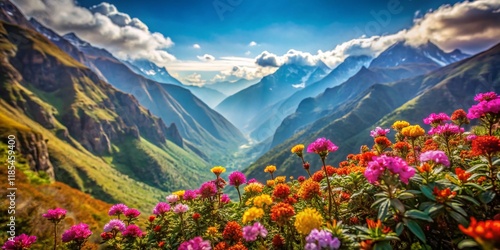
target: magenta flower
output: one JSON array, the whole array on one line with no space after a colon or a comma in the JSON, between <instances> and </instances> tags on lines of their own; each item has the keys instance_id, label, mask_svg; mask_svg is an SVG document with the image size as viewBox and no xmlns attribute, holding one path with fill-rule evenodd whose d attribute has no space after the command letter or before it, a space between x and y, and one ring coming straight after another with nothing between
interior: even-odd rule
<instances>
[{"instance_id":1,"label":"magenta flower","mask_svg":"<svg viewBox=\"0 0 500 250\"><path fill-rule=\"evenodd\" d=\"M163 215L168 212L169 212L171 207L170 206L168 203L164 202L159 202L155 207L153 210L153 214L158 215Z\"/></svg>"},{"instance_id":2,"label":"magenta flower","mask_svg":"<svg viewBox=\"0 0 500 250\"><path fill-rule=\"evenodd\" d=\"M197 192L194 190L185 190L185 192L183 198L184 200L188 201L196 199L197 195Z\"/></svg>"},{"instance_id":3,"label":"magenta flower","mask_svg":"<svg viewBox=\"0 0 500 250\"><path fill-rule=\"evenodd\" d=\"M142 235L143 234L141 230L138 226L134 224L130 224L130 225L126 227L126 228L122 233L123 237L132 238L141 237Z\"/></svg>"},{"instance_id":4,"label":"magenta flower","mask_svg":"<svg viewBox=\"0 0 500 250\"><path fill-rule=\"evenodd\" d=\"M489 101L495 99L497 99L498 96L497 95L495 92L487 92L485 93L481 93L477 94L474 98L475 101L480 102L485 101Z\"/></svg>"},{"instance_id":5,"label":"magenta flower","mask_svg":"<svg viewBox=\"0 0 500 250\"><path fill-rule=\"evenodd\" d=\"M108 214L109 215L111 216L116 215L124 214L125 212L128 208L126 205L122 204L118 204L114 205L109 209Z\"/></svg>"},{"instance_id":6,"label":"magenta flower","mask_svg":"<svg viewBox=\"0 0 500 250\"><path fill-rule=\"evenodd\" d=\"M443 113L435 114L437 113L433 113L428 116L428 117L423 119L423 121L425 124L429 124L434 126L442 124L445 122L450 120L450 118L447 114Z\"/></svg>"},{"instance_id":7,"label":"magenta flower","mask_svg":"<svg viewBox=\"0 0 500 250\"><path fill-rule=\"evenodd\" d=\"M173 208L173 212L177 214L183 213L187 212L189 208L188 205L187 205L180 203L178 204Z\"/></svg>"},{"instance_id":8,"label":"magenta flower","mask_svg":"<svg viewBox=\"0 0 500 250\"><path fill-rule=\"evenodd\" d=\"M441 164L448 167L450 164L449 160L445 152L437 150L430 150L432 151L427 151L422 153L420 156L420 161L423 162L432 161L437 164Z\"/></svg>"},{"instance_id":9,"label":"magenta flower","mask_svg":"<svg viewBox=\"0 0 500 250\"><path fill-rule=\"evenodd\" d=\"M466 139L468 141L472 141L476 139L477 137L477 135L473 134L471 134L467 136Z\"/></svg>"},{"instance_id":10,"label":"magenta flower","mask_svg":"<svg viewBox=\"0 0 500 250\"><path fill-rule=\"evenodd\" d=\"M124 222L118 219L111 219L104 227L104 232L112 232L113 230L116 231L122 232L124 231L126 226Z\"/></svg>"},{"instance_id":11,"label":"magenta flower","mask_svg":"<svg viewBox=\"0 0 500 250\"><path fill-rule=\"evenodd\" d=\"M2 247L3 250L18 250L29 249L34 242L36 242L37 238L36 236L30 236L25 234L21 234L13 238L13 240L7 240Z\"/></svg>"},{"instance_id":12,"label":"magenta flower","mask_svg":"<svg viewBox=\"0 0 500 250\"><path fill-rule=\"evenodd\" d=\"M129 218L137 218L140 214L140 212L136 209L132 209L130 208L125 211L124 215Z\"/></svg>"},{"instance_id":13,"label":"magenta flower","mask_svg":"<svg viewBox=\"0 0 500 250\"><path fill-rule=\"evenodd\" d=\"M491 92L490 93L486 93L477 95L475 99L475 100L479 102L478 104L472 106L469 110L467 116L467 118L471 119L477 119L487 115L488 114L499 114L500 112L500 98L495 94Z\"/></svg>"},{"instance_id":14,"label":"magenta flower","mask_svg":"<svg viewBox=\"0 0 500 250\"><path fill-rule=\"evenodd\" d=\"M230 202L230 198L227 194L223 194L220 199L221 199L221 202L225 204L229 203Z\"/></svg>"},{"instance_id":15,"label":"magenta flower","mask_svg":"<svg viewBox=\"0 0 500 250\"><path fill-rule=\"evenodd\" d=\"M68 242L73 241L82 242L92 235L92 233L88 225L84 223L79 223L81 224L74 225L72 226L62 234L62 241L64 242Z\"/></svg>"},{"instance_id":16,"label":"magenta flower","mask_svg":"<svg viewBox=\"0 0 500 250\"><path fill-rule=\"evenodd\" d=\"M308 153L314 153L318 154L324 159L328 153L333 152L334 152L339 148L329 140L325 138L319 138L315 140L315 141L308 145L307 150Z\"/></svg>"},{"instance_id":17,"label":"magenta flower","mask_svg":"<svg viewBox=\"0 0 500 250\"><path fill-rule=\"evenodd\" d=\"M364 174L367 179L370 183L374 184L378 183L379 178L386 170L393 174L398 174L400 179L403 183L408 184L410 178L415 174L415 170L412 167L408 166L406 162L402 159L398 157L386 156L385 154L380 156L375 156L371 162L369 162Z\"/></svg>"},{"instance_id":18,"label":"magenta flower","mask_svg":"<svg viewBox=\"0 0 500 250\"><path fill-rule=\"evenodd\" d=\"M436 127L431 128L428 133L430 134L428 135L436 135L449 136L461 133L462 132L464 132L464 129L459 127L458 125L452 124L447 124L449 123L443 125L439 125Z\"/></svg>"},{"instance_id":19,"label":"magenta flower","mask_svg":"<svg viewBox=\"0 0 500 250\"><path fill-rule=\"evenodd\" d=\"M57 223L63 219L65 218L67 211L61 208L57 208L53 209L50 209L44 214L42 216L52 222Z\"/></svg>"},{"instance_id":20,"label":"magenta flower","mask_svg":"<svg viewBox=\"0 0 500 250\"><path fill-rule=\"evenodd\" d=\"M207 240L203 240L203 238L198 236L188 241L183 242L179 247L178 250L211 250L211 248L210 241Z\"/></svg>"},{"instance_id":21,"label":"magenta flower","mask_svg":"<svg viewBox=\"0 0 500 250\"><path fill-rule=\"evenodd\" d=\"M390 131L390 129L384 129L380 127L376 127L374 130L370 131L370 136L374 138L376 138L382 136L386 136Z\"/></svg>"},{"instance_id":22,"label":"magenta flower","mask_svg":"<svg viewBox=\"0 0 500 250\"><path fill-rule=\"evenodd\" d=\"M259 182L254 178L250 179L249 179L246 184L249 184Z\"/></svg>"},{"instance_id":23,"label":"magenta flower","mask_svg":"<svg viewBox=\"0 0 500 250\"><path fill-rule=\"evenodd\" d=\"M264 238L267 236L268 232L265 227L258 222L257 222L252 225L250 225L243 227L243 238L248 242L252 242L258 239L256 238L260 235L263 239Z\"/></svg>"},{"instance_id":24,"label":"magenta flower","mask_svg":"<svg viewBox=\"0 0 500 250\"><path fill-rule=\"evenodd\" d=\"M176 202L180 199L179 198L177 195L173 194L169 195L166 198L167 202L171 204Z\"/></svg>"},{"instance_id":25,"label":"magenta flower","mask_svg":"<svg viewBox=\"0 0 500 250\"><path fill-rule=\"evenodd\" d=\"M245 175L241 172L237 171L235 171L231 173L228 178L229 178L229 181L230 185L237 187L245 183L246 183L246 179Z\"/></svg>"},{"instance_id":26,"label":"magenta flower","mask_svg":"<svg viewBox=\"0 0 500 250\"><path fill-rule=\"evenodd\" d=\"M209 198L215 196L217 193L217 189L216 185L213 181L209 181L204 183L200 186L199 193L202 198Z\"/></svg>"}]
</instances>

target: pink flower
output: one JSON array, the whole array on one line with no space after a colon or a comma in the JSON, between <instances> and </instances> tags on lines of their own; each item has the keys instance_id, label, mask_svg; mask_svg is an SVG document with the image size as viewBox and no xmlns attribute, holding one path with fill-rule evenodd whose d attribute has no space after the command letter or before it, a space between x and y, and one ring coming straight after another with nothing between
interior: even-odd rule
<instances>
[{"instance_id":1,"label":"pink flower","mask_svg":"<svg viewBox=\"0 0 500 250\"><path fill-rule=\"evenodd\" d=\"M108 215L111 215L109 216L124 214L124 212L129 208L126 205L122 204L115 204L117 205L113 205L109 210Z\"/></svg>"},{"instance_id":2,"label":"pink flower","mask_svg":"<svg viewBox=\"0 0 500 250\"><path fill-rule=\"evenodd\" d=\"M462 132L464 132L464 129L459 127L458 125L452 124L446 124L442 125L439 125L436 127L431 128L428 133L430 134L428 135L438 135L449 136L461 133Z\"/></svg>"},{"instance_id":3,"label":"pink flower","mask_svg":"<svg viewBox=\"0 0 500 250\"><path fill-rule=\"evenodd\" d=\"M130 225L126 227L126 228L122 233L123 237L132 238L141 237L143 234L141 230L138 226L134 224L130 224Z\"/></svg>"},{"instance_id":4,"label":"pink flower","mask_svg":"<svg viewBox=\"0 0 500 250\"><path fill-rule=\"evenodd\" d=\"M376 127L375 129L370 132L370 136L374 138L382 136L386 136L390 131L390 129L383 129L380 127Z\"/></svg>"},{"instance_id":5,"label":"pink flower","mask_svg":"<svg viewBox=\"0 0 500 250\"><path fill-rule=\"evenodd\" d=\"M207 240L203 240L203 238L198 236L188 241L183 242L179 247L178 250L211 250L211 248L210 241Z\"/></svg>"},{"instance_id":6,"label":"pink flower","mask_svg":"<svg viewBox=\"0 0 500 250\"><path fill-rule=\"evenodd\" d=\"M267 236L268 232L263 225L262 225L258 222L257 222L252 225L247 226L243 227L243 238L248 242L252 242L256 240L259 235L263 238L264 238Z\"/></svg>"},{"instance_id":7,"label":"pink flower","mask_svg":"<svg viewBox=\"0 0 500 250\"><path fill-rule=\"evenodd\" d=\"M246 184L249 184L258 182L255 178L251 178L253 179L248 180Z\"/></svg>"},{"instance_id":8,"label":"pink flower","mask_svg":"<svg viewBox=\"0 0 500 250\"><path fill-rule=\"evenodd\" d=\"M225 204L229 203L230 202L230 198L227 194L223 194L221 197L221 202Z\"/></svg>"},{"instance_id":9,"label":"pink flower","mask_svg":"<svg viewBox=\"0 0 500 250\"><path fill-rule=\"evenodd\" d=\"M393 174L398 174L400 179L403 183L408 184L410 178L415 174L415 170L411 167L408 166L406 162L402 159L398 157L386 156L385 154L380 156L375 156L371 162L369 162L364 174L367 179L370 183L375 184L378 182L379 178L386 170Z\"/></svg>"},{"instance_id":10,"label":"pink flower","mask_svg":"<svg viewBox=\"0 0 500 250\"><path fill-rule=\"evenodd\" d=\"M124 215L129 218L137 218L140 214L140 212L136 209L130 209L130 208L125 211Z\"/></svg>"},{"instance_id":11,"label":"pink flower","mask_svg":"<svg viewBox=\"0 0 500 250\"><path fill-rule=\"evenodd\" d=\"M173 194L169 195L166 198L167 202L169 202L171 204L176 202L180 199L179 198L177 195Z\"/></svg>"},{"instance_id":12,"label":"pink flower","mask_svg":"<svg viewBox=\"0 0 500 250\"><path fill-rule=\"evenodd\" d=\"M173 210L174 213L178 214L187 212L189 208L188 205L187 205L180 203L176 205Z\"/></svg>"},{"instance_id":13,"label":"pink flower","mask_svg":"<svg viewBox=\"0 0 500 250\"><path fill-rule=\"evenodd\" d=\"M197 192L194 190L185 190L185 192L183 198L183 199L188 201L196 199L197 195Z\"/></svg>"},{"instance_id":14,"label":"pink flower","mask_svg":"<svg viewBox=\"0 0 500 250\"><path fill-rule=\"evenodd\" d=\"M482 117L486 115L487 114L498 114L500 111L500 98L496 94L492 92L487 92L489 93L483 93L476 95L475 100L479 102L478 104L472 106L469 110L467 116L467 118L472 119L477 119Z\"/></svg>"},{"instance_id":15,"label":"pink flower","mask_svg":"<svg viewBox=\"0 0 500 250\"><path fill-rule=\"evenodd\" d=\"M73 241L82 242L92 235L92 233L88 225L84 223L79 223L81 224L74 225L72 226L62 234L62 241L64 242L68 242Z\"/></svg>"},{"instance_id":16,"label":"pink flower","mask_svg":"<svg viewBox=\"0 0 500 250\"><path fill-rule=\"evenodd\" d=\"M481 93L477 94L474 98L474 100L478 102L485 101L489 101L495 99L497 99L498 96L497 95L495 92L487 92L485 93Z\"/></svg>"},{"instance_id":17,"label":"pink flower","mask_svg":"<svg viewBox=\"0 0 500 250\"><path fill-rule=\"evenodd\" d=\"M477 137L477 135L473 134L471 134L467 136L466 139L468 141L472 141L476 139Z\"/></svg>"},{"instance_id":18,"label":"pink flower","mask_svg":"<svg viewBox=\"0 0 500 250\"><path fill-rule=\"evenodd\" d=\"M231 173L228 178L229 178L229 181L230 185L237 187L246 182L246 178L244 174L238 171L235 171Z\"/></svg>"},{"instance_id":19,"label":"pink flower","mask_svg":"<svg viewBox=\"0 0 500 250\"><path fill-rule=\"evenodd\" d=\"M67 211L61 208L56 208L54 209L50 209L44 214L42 216L47 219L55 223L57 223L63 219L65 218Z\"/></svg>"},{"instance_id":20,"label":"pink flower","mask_svg":"<svg viewBox=\"0 0 500 250\"><path fill-rule=\"evenodd\" d=\"M153 210L153 214L158 215L163 215L168 212L170 211L170 205L168 203L164 202L159 202L155 207Z\"/></svg>"},{"instance_id":21,"label":"pink flower","mask_svg":"<svg viewBox=\"0 0 500 250\"><path fill-rule=\"evenodd\" d=\"M202 198L209 198L215 196L217 193L217 189L216 185L213 181L209 181L204 183L200 186L199 193Z\"/></svg>"},{"instance_id":22,"label":"pink flower","mask_svg":"<svg viewBox=\"0 0 500 250\"><path fill-rule=\"evenodd\" d=\"M422 153L420 156L420 161L423 162L432 161L437 164L441 164L445 166L450 166L450 164L449 160L447 156L443 151L435 150L436 151L432 150L431 151L427 151Z\"/></svg>"},{"instance_id":23,"label":"pink flower","mask_svg":"<svg viewBox=\"0 0 500 250\"><path fill-rule=\"evenodd\" d=\"M308 153L314 153L319 154L322 158L326 157L327 153L334 152L339 148L329 140L325 138L318 138L312 143L308 145L307 150Z\"/></svg>"},{"instance_id":24,"label":"pink flower","mask_svg":"<svg viewBox=\"0 0 500 250\"><path fill-rule=\"evenodd\" d=\"M111 219L104 227L104 232L110 232L114 230L117 231L122 232L124 231L126 226L124 222L118 219Z\"/></svg>"},{"instance_id":25,"label":"pink flower","mask_svg":"<svg viewBox=\"0 0 500 250\"><path fill-rule=\"evenodd\" d=\"M12 241L8 239L2 247L2 249L7 250L16 250L29 249L34 242L36 242L37 237L35 236L30 236L25 234L21 234L21 235L14 237Z\"/></svg>"},{"instance_id":26,"label":"pink flower","mask_svg":"<svg viewBox=\"0 0 500 250\"><path fill-rule=\"evenodd\" d=\"M450 120L450 118L447 114L443 113L435 114L437 113L433 113L428 116L428 117L423 119L424 123L427 124L434 125L438 125Z\"/></svg>"}]
</instances>

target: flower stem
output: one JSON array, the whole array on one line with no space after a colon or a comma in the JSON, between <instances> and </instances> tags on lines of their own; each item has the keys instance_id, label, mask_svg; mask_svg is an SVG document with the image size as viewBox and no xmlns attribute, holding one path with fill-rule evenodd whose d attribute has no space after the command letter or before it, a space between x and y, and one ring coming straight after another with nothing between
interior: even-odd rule
<instances>
[{"instance_id":1,"label":"flower stem","mask_svg":"<svg viewBox=\"0 0 500 250\"><path fill-rule=\"evenodd\" d=\"M240 189L239 191L239 186L236 186L236 189L238 193L240 206L241 206L242 201L241 196Z\"/></svg>"},{"instance_id":2,"label":"flower stem","mask_svg":"<svg viewBox=\"0 0 500 250\"><path fill-rule=\"evenodd\" d=\"M324 157L321 157L322 162L323 164L323 168L325 175L327 183L328 192L329 196L328 210L328 214L329 218L331 218L332 202L332 191L330 185L330 183L327 171L326 170L326 166ZM337 213L336 215L335 214L337 220Z\"/></svg>"},{"instance_id":3,"label":"flower stem","mask_svg":"<svg viewBox=\"0 0 500 250\"><path fill-rule=\"evenodd\" d=\"M57 223L54 223L54 245L53 249L56 250L57 244Z\"/></svg>"}]
</instances>

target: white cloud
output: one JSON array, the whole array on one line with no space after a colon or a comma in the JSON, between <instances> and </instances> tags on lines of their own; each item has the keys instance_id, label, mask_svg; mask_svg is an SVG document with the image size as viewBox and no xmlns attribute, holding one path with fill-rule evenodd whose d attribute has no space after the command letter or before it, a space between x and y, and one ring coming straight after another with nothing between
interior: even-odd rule
<instances>
[{"instance_id":1,"label":"white cloud","mask_svg":"<svg viewBox=\"0 0 500 250\"><path fill-rule=\"evenodd\" d=\"M247 66L235 66L228 70L222 71L218 74L211 80L212 82L231 81L235 81L244 78L250 80L259 79L267 75L274 73L278 69L273 67L255 67L255 65L251 67Z\"/></svg>"},{"instance_id":2,"label":"white cloud","mask_svg":"<svg viewBox=\"0 0 500 250\"><path fill-rule=\"evenodd\" d=\"M202 55L204 56L197 56L197 57L200 61L209 62L214 61L215 59L215 57L211 55L207 54Z\"/></svg>"},{"instance_id":3,"label":"white cloud","mask_svg":"<svg viewBox=\"0 0 500 250\"><path fill-rule=\"evenodd\" d=\"M248 46L253 47L253 46L257 46L257 43L255 41L251 41Z\"/></svg>"},{"instance_id":4,"label":"white cloud","mask_svg":"<svg viewBox=\"0 0 500 250\"><path fill-rule=\"evenodd\" d=\"M201 47L199 44L193 44L193 48L198 49L202 48Z\"/></svg>"},{"instance_id":5,"label":"white cloud","mask_svg":"<svg viewBox=\"0 0 500 250\"><path fill-rule=\"evenodd\" d=\"M40 22L61 34L73 32L83 39L99 47L105 48L118 57L122 59L147 59L162 65L177 59L165 50L174 45L170 38L156 32L150 32L147 26L143 22L136 18L131 18L128 14L119 12L115 5L107 3L102 3L87 9L76 5L74 0L47 0L43 1L21 0L14 0L14 3L28 16L36 18Z\"/></svg>"},{"instance_id":6,"label":"white cloud","mask_svg":"<svg viewBox=\"0 0 500 250\"><path fill-rule=\"evenodd\" d=\"M244 54L248 56L249 55L252 53L250 51L246 51Z\"/></svg>"},{"instance_id":7,"label":"white cloud","mask_svg":"<svg viewBox=\"0 0 500 250\"><path fill-rule=\"evenodd\" d=\"M265 51L263 52L255 58L255 63L260 66L265 67L278 67L282 65L284 63L282 57L272 53Z\"/></svg>"},{"instance_id":8,"label":"white cloud","mask_svg":"<svg viewBox=\"0 0 500 250\"><path fill-rule=\"evenodd\" d=\"M202 86L204 85L206 81L202 79L201 75L198 73L194 73L192 74L187 76L183 78L183 82L184 82L188 85Z\"/></svg>"}]
</instances>

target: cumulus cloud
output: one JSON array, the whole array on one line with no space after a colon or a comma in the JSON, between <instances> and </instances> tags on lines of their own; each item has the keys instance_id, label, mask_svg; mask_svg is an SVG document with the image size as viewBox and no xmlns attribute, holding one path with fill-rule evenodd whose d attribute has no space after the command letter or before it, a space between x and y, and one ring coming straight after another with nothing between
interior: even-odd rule
<instances>
[{"instance_id":1,"label":"cumulus cloud","mask_svg":"<svg viewBox=\"0 0 500 250\"><path fill-rule=\"evenodd\" d=\"M480 50L485 49L499 42L500 34L500 1L496 0L478 0L471 2L462 2L451 5L444 5L434 11L426 13L423 17L415 19L414 25L407 33L406 37L408 43L417 45L430 41L436 44L443 49L448 50L459 48L466 50Z\"/></svg>"},{"instance_id":2,"label":"cumulus cloud","mask_svg":"<svg viewBox=\"0 0 500 250\"><path fill-rule=\"evenodd\" d=\"M215 59L215 57L211 55L207 54L202 55L204 56L197 56L197 57L200 61L209 62L214 61Z\"/></svg>"},{"instance_id":3,"label":"cumulus cloud","mask_svg":"<svg viewBox=\"0 0 500 250\"><path fill-rule=\"evenodd\" d=\"M278 68L266 67L259 67L237 66L233 66L230 70L226 70L222 71L218 74L211 80L212 82L231 81L235 81L244 78L250 80L259 79L267 75L274 73Z\"/></svg>"},{"instance_id":4,"label":"cumulus cloud","mask_svg":"<svg viewBox=\"0 0 500 250\"><path fill-rule=\"evenodd\" d=\"M278 56L274 54L267 51L263 52L255 58L255 63L260 66L265 67L278 67L284 64L294 64L307 66L311 66L315 65L318 61L319 57L306 52L297 51L297 50L292 49L282 56Z\"/></svg>"},{"instance_id":5,"label":"cumulus cloud","mask_svg":"<svg viewBox=\"0 0 500 250\"><path fill-rule=\"evenodd\" d=\"M103 3L94 6L89 9L78 6L73 0L47 0L43 1L21 0L14 0L14 2L27 16L34 17L43 24L62 34L73 32L83 39L99 47L105 48L121 59L148 59L160 65L164 65L169 62L174 61L176 58L165 50L174 44L170 38L156 32L150 32L147 26L143 22L136 18L131 18L128 14L120 12L114 5L107 3Z\"/></svg>"},{"instance_id":6,"label":"cumulus cloud","mask_svg":"<svg viewBox=\"0 0 500 250\"><path fill-rule=\"evenodd\" d=\"M254 41L251 41L248 46L252 47L257 45L258 44Z\"/></svg>"},{"instance_id":7,"label":"cumulus cloud","mask_svg":"<svg viewBox=\"0 0 500 250\"><path fill-rule=\"evenodd\" d=\"M198 49L202 48L201 47L199 44L193 44L193 48Z\"/></svg>"},{"instance_id":8,"label":"cumulus cloud","mask_svg":"<svg viewBox=\"0 0 500 250\"><path fill-rule=\"evenodd\" d=\"M278 67L282 65L283 63L282 57L276 55L267 51L265 51L263 52L255 58L255 63L260 66L265 67Z\"/></svg>"},{"instance_id":9,"label":"cumulus cloud","mask_svg":"<svg viewBox=\"0 0 500 250\"><path fill-rule=\"evenodd\" d=\"M205 84L206 80L202 79L202 76L198 73L194 73L192 74L187 76L183 78L183 81L188 85L202 86Z\"/></svg>"}]
</instances>

